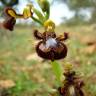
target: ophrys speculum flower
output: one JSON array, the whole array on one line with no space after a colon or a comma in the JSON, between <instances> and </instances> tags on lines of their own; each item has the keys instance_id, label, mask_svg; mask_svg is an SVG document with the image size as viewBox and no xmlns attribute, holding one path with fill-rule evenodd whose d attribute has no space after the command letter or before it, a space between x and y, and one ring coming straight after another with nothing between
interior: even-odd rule
<instances>
[{"instance_id":1,"label":"ophrys speculum flower","mask_svg":"<svg viewBox=\"0 0 96 96\"><path fill-rule=\"evenodd\" d=\"M31 17L32 17L33 14L32 9L32 5L29 5L29 4L24 8L23 13L24 14L20 14L16 13L16 12L13 8L9 7L6 7L4 11L4 13L6 17L5 16L5 21L3 23L4 28L10 30L11 32L14 28L15 22L16 24L16 19L21 18L27 19Z\"/></svg>"},{"instance_id":2,"label":"ophrys speculum flower","mask_svg":"<svg viewBox=\"0 0 96 96\"><path fill-rule=\"evenodd\" d=\"M54 31L54 30L50 32L48 31L51 31L47 29L47 31L42 34L43 33L41 33L37 30L34 31L34 35L37 39L42 40L37 44L36 49L36 51L39 56L45 59L52 60L52 61L62 59L66 57L67 53L67 47L66 46L62 41L66 40L68 38L68 34L67 33L63 33L65 34L58 37ZM48 27L49 29L49 24Z\"/></svg>"}]
</instances>

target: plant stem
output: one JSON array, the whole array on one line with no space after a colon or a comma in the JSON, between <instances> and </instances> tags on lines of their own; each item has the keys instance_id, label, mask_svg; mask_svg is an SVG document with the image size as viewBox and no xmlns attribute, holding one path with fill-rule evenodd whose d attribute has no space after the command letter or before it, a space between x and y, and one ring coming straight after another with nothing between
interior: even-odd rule
<instances>
[{"instance_id":1,"label":"plant stem","mask_svg":"<svg viewBox=\"0 0 96 96\"><path fill-rule=\"evenodd\" d=\"M61 80L63 73L62 67L58 62L54 61L52 63L51 61L53 71L56 77L58 84L59 85L61 85L62 81L61 83Z\"/></svg>"},{"instance_id":2,"label":"plant stem","mask_svg":"<svg viewBox=\"0 0 96 96\"><path fill-rule=\"evenodd\" d=\"M45 18L40 11L35 8L34 7L34 12L37 16L39 19L40 21L41 19L43 23L44 22L44 18Z\"/></svg>"},{"instance_id":3,"label":"plant stem","mask_svg":"<svg viewBox=\"0 0 96 96\"><path fill-rule=\"evenodd\" d=\"M36 18L32 16L31 18L38 23L43 26L43 23L39 20Z\"/></svg>"}]
</instances>

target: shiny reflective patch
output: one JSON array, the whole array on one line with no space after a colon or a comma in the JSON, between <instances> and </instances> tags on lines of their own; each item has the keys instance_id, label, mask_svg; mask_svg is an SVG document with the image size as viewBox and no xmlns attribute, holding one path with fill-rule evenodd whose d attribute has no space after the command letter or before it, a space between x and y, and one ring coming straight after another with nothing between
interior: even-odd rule
<instances>
[{"instance_id":1,"label":"shiny reflective patch","mask_svg":"<svg viewBox=\"0 0 96 96\"><path fill-rule=\"evenodd\" d=\"M57 41L53 38L49 38L46 42L46 46L45 44L46 48L52 47L56 47L57 43Z\"/></svg>"}]
</instances>

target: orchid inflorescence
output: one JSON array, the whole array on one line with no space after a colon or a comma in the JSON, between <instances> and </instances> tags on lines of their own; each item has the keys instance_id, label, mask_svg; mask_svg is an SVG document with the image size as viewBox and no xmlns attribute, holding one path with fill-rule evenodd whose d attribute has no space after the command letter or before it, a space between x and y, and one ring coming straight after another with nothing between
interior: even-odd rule
<instances>
[{"instance_id":1,"label":"orchid inflorescence","mask_svg":"<svg viewBox=\"0 0 96 96\"><path fill-rule=\"evenodd\" d=\"M67 47L64 43L63 41L66 41L68 38L68 33L64 32L63 35L58 36L55 32L55 27L56 27L54 22L53 21L49 19L50 13L50 5L48 1L46 0L37 0L37 2L41 9L41 11L40 11L31 4L27 4L25 8L24 7L23 12L22 14L18 14L13 8L9 7L5 8L4 11L6 18L5 16L5 21L3 23L4 28L10 30L11 32L14 28L15 22L16 24L16 19L21 18L26 19L30 18L44 27L44 32L42 33L38 31L40 30L34 30L33 34L36 39L40 40L36 46L36 51L38 55L39 56L44 59L51 60L52 62L53 69L58 80L61 82L60 79L61 79L62 71L58 63L54 61L59 60L65 58L67 55ZM83 82L82 81L78 81L80 80L76 75L74 71L70 72L70 70L64 73L65 78L64 82L64 86L60 86L58 90L59 94L59 96L68 96L69 87L72 86L74 87L77 93L75 94L81 94L79 95L73 95L76 96L84 96L83 92L82 91ZM70 67L65 67L68 68Z\"/></svg>"},{"instance_id":2,"label":"orchid inflorescence","mask_svg":"<svg viewBox=\"0 0 96 96\"><path fill-rule=\"evenodd\" d=\"M51 20L49 19L50 11L50 5L48 1L46 0L37 0L38 3L42 11L41 13L38 9L37 9L31 4L27 4L25 8L24 7L23 12L22 14L18 14L13 8L9 7L5 8L4 12L6 16L4 23L3 21L3 26L7 29L11 31L14 29L14 26L16 22L16 19L21 18L26 19L31 18L35 21L42 25L45 29L46 30L42 33L41 33L37 30L34 31L34 36L41 41L37 44L36 49L37 54L41 57L45 59L51 60L52 61L62 59L66 57L67 53L67 48L65 44L62 42L64 41L68 38L68 34L65 32L63 35L57 36L55 32L55 23ZM38 16L34 16L34 14L36 15Z\"/></svg>"}]
</instances>

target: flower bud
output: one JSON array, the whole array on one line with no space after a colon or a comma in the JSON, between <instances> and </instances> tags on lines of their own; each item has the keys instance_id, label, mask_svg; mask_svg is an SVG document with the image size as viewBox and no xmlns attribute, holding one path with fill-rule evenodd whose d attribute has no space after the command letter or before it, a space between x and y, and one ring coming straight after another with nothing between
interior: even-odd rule
<instances>
[{"instance_id":1,"label":"flower bud","mask_svg":"<svg viewBox=\"0 0 96 96\"><path fill-rule=\"evenodd\" d=\"M73 65L69 63L67 63L66 65L65 63L65 68L64 69L69 71L70 70L74 69L73 68Z\"/></svg>"}]
</instances>

